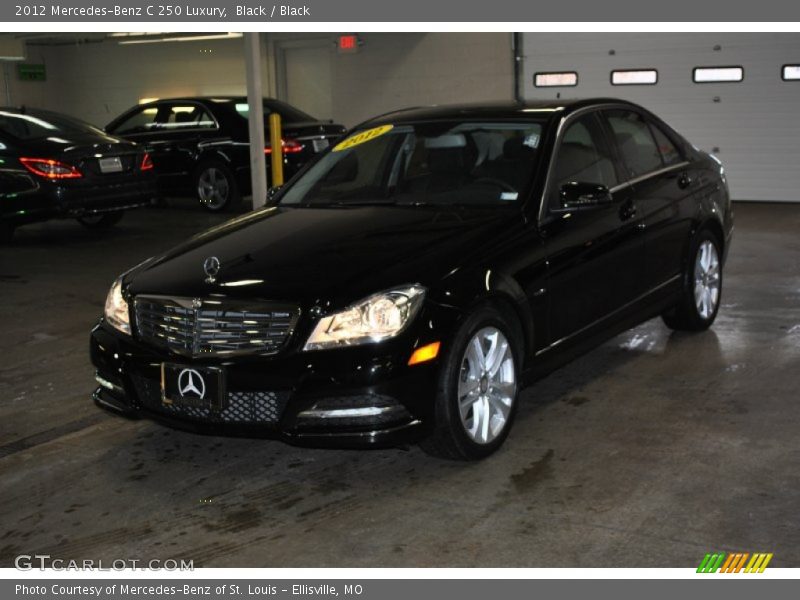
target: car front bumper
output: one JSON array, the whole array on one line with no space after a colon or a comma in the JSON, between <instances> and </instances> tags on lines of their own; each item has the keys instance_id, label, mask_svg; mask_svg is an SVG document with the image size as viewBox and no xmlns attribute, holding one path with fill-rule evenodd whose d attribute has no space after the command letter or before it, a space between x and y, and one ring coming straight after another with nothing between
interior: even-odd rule
<instances>
[{"instance_id":1,"label":"car front bumper","mask_svg":"<svg viewBox=\"0 0 800 600\"><path fill-rule=\"evenodd\" d=\"M441 358L447 347L444 342L436 360L412 366L406 365L415 346L431 342L417 332L407 332L395 340L379 344L310 352L291 352L271 357L242 357L227 360L197 359L169 355L114 330L102 321L91 332L90 350L99 385L93 396L96 405L133 418L149 418L177 428L208 434L273 438L294 444L324 447L384 447L414 442L427 433L432 422ZM212 368L224 370L225 389L222 409L179 407L163 403L161 376L163 362L199 369Z\"/></svg>"}]
</instances>

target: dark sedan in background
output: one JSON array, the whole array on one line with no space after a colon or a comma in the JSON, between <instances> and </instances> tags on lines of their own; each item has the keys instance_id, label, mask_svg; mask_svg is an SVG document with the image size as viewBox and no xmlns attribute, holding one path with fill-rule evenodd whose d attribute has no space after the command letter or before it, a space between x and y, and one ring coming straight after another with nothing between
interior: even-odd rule
<instances>
[{"instance_id":1,"label":"dark sedan in background","mask_svg":"<svg viewBox=\"0 0 800 600\"><path fill-rule=\"evenodd\" d=\"M91 357L97 371L96 403L106 408L198 430L273 436L296 443L372 446L418 440L427 451L452 458L477 459L496 451L510 431L521 386L626 328L659 315L672 328L699 332L713 324L720 304L723 266L731 240L733 215L724 171L717 159L696 149L661 120L637 105L611 98L521 105L416 109L388 114L360 126L280 191L270 206L208 231L120 276L108 294L104 317L91 333Z\"/></svg>"},{"instance_id":2,"label":"dark sedan in background","mask_svg":"<svg viewBox=\"0 0 800 600\"><path fill-rule=\"evenodd\" d=\"M0 108L0 241L10 240L16 227L28 223L56 218L75 218L88 228L106 228L119 221L124 211L151 204L157 197L152 161L143 148L133 143L112 136L90 125L67 116L43 110Z\"/></svg>"},{"instance_id":3,"label":"dark sedan in background","mask_svg":"<svg viewBox=\"0 0 800 600\"><path fill-rule=\"evenodd\" d=\"M162 194L194 194L206 208L212 211L219 211L234 205L242 196L250 193L251 183L250 175L248 122L249 106L245 97L188 97L160 100L139 105L132 108L106 126L108 132L147 146L152 155L159 181L159 189ZM280 113L282 121L285 178L289 178L311 159L341 137L346 130L343 126L320 121L281 101L264 98L264 119L271 113ZM271 150L268 141L264 151L269 154Z\"/></svg>"}]
</instances>

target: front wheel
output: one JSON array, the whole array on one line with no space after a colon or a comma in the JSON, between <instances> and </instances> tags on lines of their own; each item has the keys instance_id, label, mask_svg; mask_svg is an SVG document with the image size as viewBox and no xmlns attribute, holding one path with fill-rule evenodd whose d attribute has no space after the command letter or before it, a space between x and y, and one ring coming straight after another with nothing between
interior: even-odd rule
<instances>
[{"instance_id":1,"label":"front wheel","mask_svg":"<svg viewBox=\"0 0 800 600\"><path fill-rule=\"evenodd\" d=\"M100 230L107 229L119 223L123 216L123 210L114 212L77 217L77 221L82 225L90 229Z\"/></svg>"},{"instance_id":2,"label":"front wheel","mask_svg":"<svg viewBox=\"0 0 800 600\"><path fill-rule=\"evenodd\" d=\"M485 307L472 314L459 329L443 365L435 409L435 426L433 434L419 444L426 452L440 457L462 460L477 460L490 455L501 446L508 434L516 412L519 382L521 351L518 332L511 326L503 314L491 307Z\"/></svg>"},{"instance_id":3,"label":"front wheel","mask_svg":"<svg viewBox=\"0 0 800 600\"><path fill-rule=\"evenodd\" d=\"M719 310L722 288L722 268L720 243L712 232L705 230L699 233L693 242L691 256L683 276L683 289L682 294L676 306L662 315L665 324L672 329L690 331L701 331L711 327Z\"/></svg>"},{"instance_id":4,"label":"front wheel","mask_svg":"<svg viewBox=\"0 0 800 600\"><path fill-rule=\"evenodd\" d=\"M210 162L201 166L197 171L195 178L195 187L199 201L206 209L212 212L220 212L234 205L239 199L239 193L232 172L222 163Z\"/></svg>"}]
</instances>

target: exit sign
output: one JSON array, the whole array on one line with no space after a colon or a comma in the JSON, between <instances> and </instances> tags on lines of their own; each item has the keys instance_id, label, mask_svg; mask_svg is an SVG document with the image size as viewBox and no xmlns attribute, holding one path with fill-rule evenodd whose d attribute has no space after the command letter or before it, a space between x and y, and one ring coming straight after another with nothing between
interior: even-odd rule
<instances>
[{"instance_id":1,"label":"exit sign","mask_svg":"<svg viewBox=\"0 0 800 600\"><path fill-rule=\"evenodd\" d=\"M31 64L21 63L17 65L18 79L22 81L46 81L46 71L45 64Z\"/></svg>"},{"instance_id":2,"label":"exit sign","mask_svg":"<svg viewBox=\"0 0 800 600\"><path fill-rule=\"evenodd\" d=\"M337 48L340 53L357 53L361 44L360 38L355 34L347 34L345 35L340 35L337 42Z\"/></svg>"}]
</instances>

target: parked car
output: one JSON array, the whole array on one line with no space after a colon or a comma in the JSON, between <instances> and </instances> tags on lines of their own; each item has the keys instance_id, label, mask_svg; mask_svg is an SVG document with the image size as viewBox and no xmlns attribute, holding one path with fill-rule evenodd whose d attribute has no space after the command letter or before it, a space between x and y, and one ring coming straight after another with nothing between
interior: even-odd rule
<instances>
[{"instance_id":1,"label":"parked car","mask_svg":"<svg viewBox=\"0 0 800 600\"><path fill-rule=\"evenodd\" d=\"M99 385L93 397L99 406L200 431L275 436L289 442L333 446L375 446L419 440L430 453L461 459L479 459L495 451L509 434L522 386L613 335L659 314L671 328L698 331L713 324L721 302L722 268L731 242L732 212L724 170L718 160L698 150L657 117L637 105L611 98L512 105L417 109L392 113L362 124L278 193L270 206L212 229L122 275L110 289L103 318L91 333L91 354Z\"/></svg>"},{"instance_id":2,"label":"parked car","mask_svg":"<svg viewBox=\"0 0 800 600\"><path fill-rule=\"evenodd\" d=\"M139 145L111 136L88 124L64 115L48 111L22 108L0 108L0 241L10 241L16 227L23 224L57 218L75 218L90 229L111 227L123 217L123 211L152 204L156 197L155 180L149 155Z\"/></svg>"},{"instance_id":3,"label":"parked car","mask_svg":"<svg viewBox=\"0 0 800 600\"><path fill-rule=\"evenodd\" d=\"M138 105L112 121L106 128L108 132L147 146L156 168L161 194L194 194L204 207L211 211L221 211L235 204L251 190L248 123L249 107L246 97L187 97L161 100ZM279 100L264 98L264 119L271 113L279 113L282 119L284 163L284 174L287 179L346 132L343 126L318 120ZM263 151L270 153L268 125L265 121L267 144Z\"/></svg>"}]
</instances>

